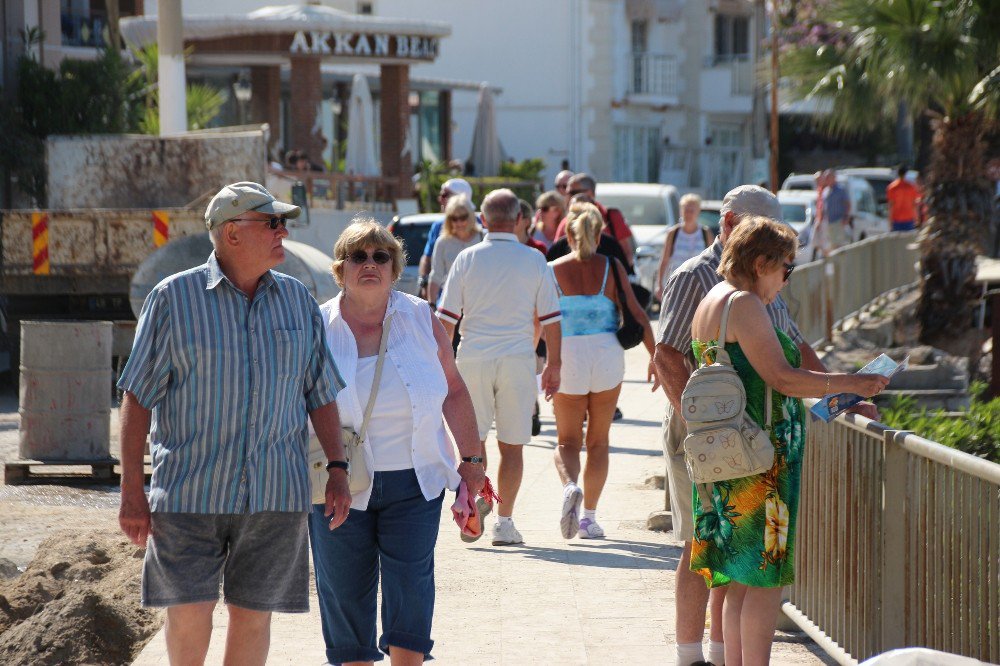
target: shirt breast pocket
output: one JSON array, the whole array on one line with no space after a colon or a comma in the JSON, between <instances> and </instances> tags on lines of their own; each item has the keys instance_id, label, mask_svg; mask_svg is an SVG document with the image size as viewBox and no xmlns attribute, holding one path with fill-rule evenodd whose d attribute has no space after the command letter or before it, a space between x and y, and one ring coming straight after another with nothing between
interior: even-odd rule
<instances>
[{"instance_id":1,"label":"shirt breast pocket","mask_svg":"<svg viewBox=\"0 0 1000 666\"><path fill-rule=\"evenodd\" d=\"M291 381L295 380L303 381L306 364L305 336L302 330L275 330L274 334L276 347L276 375L281 379Z\"/></svg>"}]
</instances>

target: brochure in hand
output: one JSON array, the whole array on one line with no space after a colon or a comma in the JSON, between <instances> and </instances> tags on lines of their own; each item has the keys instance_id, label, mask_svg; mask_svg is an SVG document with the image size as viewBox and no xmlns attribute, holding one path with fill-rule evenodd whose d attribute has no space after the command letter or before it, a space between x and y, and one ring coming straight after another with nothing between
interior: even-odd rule
<instances>
[{"instance_id":1,"label":"brochure in hand","mask_svg":"<svg viewBox=\"0 0 1000 666\"><path fill-rule=\"evenodd\" d=\"M828 422L851 407L863 401L864 397L849 393L826 395L816 403L810 410L813 415ZM898 363L883 353L861 369L858 373L867 374L880 374L890 379L903 370L908 366L908 356Z\"/></svg>"}]
</instances>

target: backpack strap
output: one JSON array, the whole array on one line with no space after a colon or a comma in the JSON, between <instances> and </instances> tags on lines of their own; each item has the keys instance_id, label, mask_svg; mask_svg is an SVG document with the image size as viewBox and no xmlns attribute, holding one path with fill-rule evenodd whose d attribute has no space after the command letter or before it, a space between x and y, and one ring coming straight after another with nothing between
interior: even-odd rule
<instances>
[{"instance_id":1,"label":"backpack strap","mask_svg":"<svg viewBox=\"0 0 1000 666\"><path fill-rule=\"evenodd\" d=\"M667 250L667 256L672 258L673 256L677 235L680 227L676 225L667 232L667 236L665 240L665 247Z\"/></svg>"},{"instance_id":2,"label":"backpack strap","mask_svg":"<svg viewBox=\"0 0 1000 666\"><path fill-rule=\"evenodd\" d=\"M725 349L727 328L729 315L732 304L735 298L740 292L734 290L728 297L722 313L716 349L716 363L720 362L726 365L732 365L730 357L728 353Z\"/></svg>"},{"instance_id":3,"label":"backpack strap","mask_svg":"<svg viewBox=\"0 0 1000 666\"><path fill-rule=\"evenodd\" d=\"M709 227L701 226L704 243L706 248L711 244L710 239L710 230L707 228Z\"/></svg>"}]
</instances>

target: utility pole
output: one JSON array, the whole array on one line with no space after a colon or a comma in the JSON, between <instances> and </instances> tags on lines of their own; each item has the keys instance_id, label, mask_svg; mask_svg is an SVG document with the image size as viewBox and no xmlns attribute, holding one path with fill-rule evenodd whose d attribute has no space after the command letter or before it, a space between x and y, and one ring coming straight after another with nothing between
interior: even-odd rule
<instances>
[{"instance_id":1,"label":"utility pole","mask_svg":"<svg viewBox=\"0 0 1000 666\"><path fill-rule=\"evenodd\" d=\"M776 193L779 187L778 176L779 132L778 99L779 64L778 55L778 37L776 7L774 3L770 1L770 16L769 23L771 34L771 58L770 113L770 180L771 190Z\"/></svg>"}]
</instances>

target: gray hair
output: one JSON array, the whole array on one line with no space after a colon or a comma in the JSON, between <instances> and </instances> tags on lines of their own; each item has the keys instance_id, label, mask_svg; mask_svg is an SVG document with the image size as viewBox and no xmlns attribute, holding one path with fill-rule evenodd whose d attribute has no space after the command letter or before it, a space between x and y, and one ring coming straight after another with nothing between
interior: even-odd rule
<instances>
[{"instance_id":1,"label":"gray hair","mask_svg":"<svg viewBox=\"0 0 1000 666\"><path fill-rule=\"evenodd\" d=\"M590 175L586 173L578 173L571 178L568 185L570 189L574 189L574 185L592 192L596 190L596 180Z\"/></svg>"},{"instance_id":2,"label":"gray hair","mask_svg":"<svg viewBox=\"0 0 1000 666\"><path fill-rule=\"evenodd\" d=\"M226 222L224 222L216 226L209 230L209 238L212 244L213 248L217 250L219 247L222 239L222 235Z\"/></svg>"},{"instance_id":3,"label":"gray hair","mask_svg":"<svg viewBox=\"0 0 1000 666\"><path fill-rule=\"evenodd\" d=\"M481 211L486 221L487 227L491 227L495 224L515 224L520 213L520 201L514 192L506 188L490 191L483 200L481 207Z\"/></svg>"}]
</instances>

